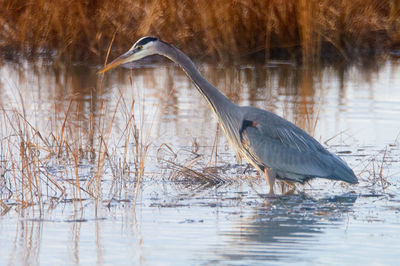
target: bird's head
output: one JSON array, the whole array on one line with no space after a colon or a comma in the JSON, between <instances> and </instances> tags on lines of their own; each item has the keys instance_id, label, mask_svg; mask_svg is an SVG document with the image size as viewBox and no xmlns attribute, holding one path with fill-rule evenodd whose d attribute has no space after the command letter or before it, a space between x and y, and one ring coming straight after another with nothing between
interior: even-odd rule
<instances>
[{"instance_id":1,"label":"bird's head","mask_svg":"<svg viewBox=\"0 0 400 266\"><path fill-rule=\"evenodd\" d=\"M99 74L103 73L120 65L131 62L137 61L145 57L152 55L157 54L157 45L161 42L158 38L152 37L143 37L136 42L128 51L117 58L108 64L98 71Z\"/></svg>"}]
</instances>

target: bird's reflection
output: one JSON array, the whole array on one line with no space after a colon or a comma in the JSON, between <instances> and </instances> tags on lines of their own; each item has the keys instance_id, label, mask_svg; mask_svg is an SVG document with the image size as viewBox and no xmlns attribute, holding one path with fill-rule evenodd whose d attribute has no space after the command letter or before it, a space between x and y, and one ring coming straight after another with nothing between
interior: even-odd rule
<instances>
[{"instance_id":1,"label":"bird's reflection","mask_svg":"<svg viewBox=\"0 0 400 266\"><path fill-rule=\"evenodd\" d=\"M344 222L347 213L351 212L354 204L357 198L356 194L346 194L338 196L320 199L314 199L301 194L297 195L284 196L268 202L265 206L255 208L249 217L240 219L236 226L229 230L222 233L226 243L224 250L218 250L218 256L222 256L224 260L235 260L239 258L241 261L252 260L279 260L292 258L306 250L310 242L319 242L319 237L326 230L340 227Z\"/></svg>"}]
</instances>

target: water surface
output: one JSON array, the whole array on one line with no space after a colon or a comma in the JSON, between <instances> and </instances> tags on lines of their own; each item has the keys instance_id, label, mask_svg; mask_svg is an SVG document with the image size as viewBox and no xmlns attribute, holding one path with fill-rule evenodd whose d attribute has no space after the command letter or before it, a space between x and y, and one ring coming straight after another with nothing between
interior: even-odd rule
<instances>
[{"instance_id":1,"label":"water surface","mask_svg":"<svg viewBox=\"0 0 400 266\"><path fill-rule=\"evenodd\" d=\"M271 62L267 64L245 63L228 66L200 64L202 73L235 103L263 108L289 119L310 133L330 150L340 155L354 170L361 182L355 186L323 180L315 180L303 186L299 185L295 194L266 198L267 186L264 178L235 157L206 102L179 68L169 63L146 63L131 69L119 69L106 74L103 79L95 74L96 68L81 66L47 66L43 64L4 64L0 69L0 102L3 110L1 132L2 180L1 199L11 208L0 217L0 264L59 264L205 265L312 264L335 265L341 264L396 265L400 256L400 193L400 148L399 144L400 122L400 66L397 60L387 60L370 65L328 66L310 69L288 62ZM50 140L53 133L55 140L64 138L69 147L49 156L40 147L41 173L50 173L66 190L64 196L51 184L41 190L42 202L32 207L21 207L12 188L12 161L18 168L18 145L9 147L8 143L15 143L15 129L10 128L16 113L22 114L31 125L32 143L39 142L36 131ZM100 183L96 181L100 142L104 140L108 148ZM73 189L76 168L82 188L90 192L94 186L93 195ZM144 161L144 172L137 190L139 171L136 162ZM71 155L75 151L80 152L78 165L75 169ZM147 152L143 159L137 154L145 146ZM136 127L126 123L133 115ZM66 117L65 132L61 131ZM138 131L138 141L132 136Z\"/></svg>"}]
</instances>

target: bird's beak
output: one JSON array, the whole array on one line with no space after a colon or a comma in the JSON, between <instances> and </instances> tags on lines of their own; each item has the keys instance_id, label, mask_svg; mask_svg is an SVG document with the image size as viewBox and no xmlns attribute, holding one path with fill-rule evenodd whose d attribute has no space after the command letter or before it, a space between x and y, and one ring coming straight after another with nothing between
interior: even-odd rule
<instances>
[{"instance_id":1,"label":"bird's beak","mask_svg":"<svg viewBox=\"0 0 400 266\"><path fill-rule=\"evenodd\" d=\"M135 51L133 50L129 50L129 51L123 54L114 60L110 63L105 66L97 72L97 74L101 74L107 71L125 63L127 63L131 61L134 61L134 57Z\"/></svg>"}]
</instances>

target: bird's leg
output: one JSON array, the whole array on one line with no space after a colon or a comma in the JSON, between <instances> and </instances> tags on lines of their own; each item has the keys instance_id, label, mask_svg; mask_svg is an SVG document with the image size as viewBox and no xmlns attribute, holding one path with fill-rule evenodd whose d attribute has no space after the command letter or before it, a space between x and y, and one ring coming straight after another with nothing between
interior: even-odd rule
<instances>
[{"instance_id":1,"label":"bird's leg","mask_svg":"<svg viewBox=\"0 0 400 266\"><path fill-rule=\"evenodd\" d=\"M293 182L287 181L288 180L283 180L282 186L282 190L284 190L285 185L288 189L287 191L282 191L285 195L289 195L294 193L296 189L296 187Z\"/></svg>"},{"instance_id":2,"label":"bird's leg","mask_svg":"<svg viewBox=\"0 0 400 266\"><path fill-rule=\"evenodd\" d=\"M269 195L275 195L274 190L275 178L276 174L275 171L269 168L265 168L264 172L266 176L268 185L269 187Z\"/></svg>"},{"instance_id":3,"label":"bird's leg","mask_svg":"<svg viewBox=\"0 0 400 266\"><path fill-rule=\"evenodd\" d=\"M243 175L247 173L246 172L249 168L250 170L251 165L249 164L247 164L247 165L243 171Z\"/></svg>"}]
</instances>

